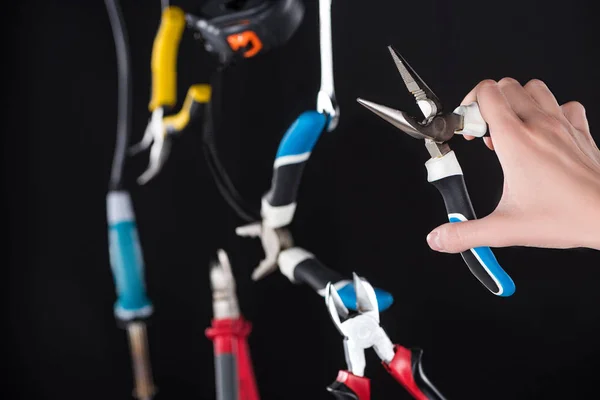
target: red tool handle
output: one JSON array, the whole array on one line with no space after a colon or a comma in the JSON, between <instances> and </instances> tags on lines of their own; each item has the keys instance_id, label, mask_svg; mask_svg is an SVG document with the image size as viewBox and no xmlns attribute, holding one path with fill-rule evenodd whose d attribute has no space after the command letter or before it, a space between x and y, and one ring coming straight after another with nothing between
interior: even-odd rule
<instances>
[{"instance_id":1,"label":"red tool handle","mask_svg":"<svg viewBox=\"0 0 600 400\"><path fill-rule=\"evenodd\" d=\"M260 400L259 396L251 360L249 349L247 342L247 337L251 331L251 324L242 317L235 319L220 319L212 321L212 326L206 330L206 336L213 341L215 358L230 355L234 356L235 371L228 371L232 368L225 369L225 374L231 376L225 376L221 378L222 383L231 382L231 378L236 379L237 395L233 394L237 400ZM222 392L230 390L232 385L220 385L218 381L216 386L222 386ZM228 394L221 396L227 398ZM223 386L229 386L229 388Z\"/></svg>"},{"instance_id":2,"label":"red tool handle","mask_svg":"<svg viewBox=\"0 0 600 400\"><path fill-rule=\"evenodd\" d=\"M395 355L390 364L382 363L388 372L397 381L404 386L407 391L417 400L446 400L439 391L429 380L425 375L422 366L422 357L423 351L420 349L408 349L398 345L394 345Z\"/></svg>"},{"instance_id":3,"label":"red tool handle","mask_svg":"<svg viewBox=\"0 0 600 400\"><path fill-rule=\"evenodd\" d=\"M340 370L336 379L332 384L327 387L327 390L338 400L370 400L370 380L365 377L357 376L348 371Z\"/></svg>"}]
</instances>

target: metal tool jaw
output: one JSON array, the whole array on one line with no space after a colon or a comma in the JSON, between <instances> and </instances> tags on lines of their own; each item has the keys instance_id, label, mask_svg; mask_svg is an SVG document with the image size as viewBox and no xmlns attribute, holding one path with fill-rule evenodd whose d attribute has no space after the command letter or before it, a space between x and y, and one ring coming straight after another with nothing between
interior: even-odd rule
<instances>
[{"instance_id":1,"label":"metal tool jaw","mask_svg":"<svg viewBox=\"0 0 600 400\"><path fill-rule=\"evenodd\" d=\"M217 259L211 263L210 272L210 278L213 297L213 314L215 319L235 319L240 317L240 311L236 293L236 288L235 279L233 275L230 262L226 252L220 248L217 252Z\"/></svg>"},{"instance_id":2,"label":"metal tool jaw","mask_svg":"<svg viewBox=\"0 0 600 400\"><path fill-rule=\"evenodd\" d=\"M166 162L170 153L171 147L171 139L170 134L163 121L164 110L161 106L153 111L141 141L131 147L129 151L130 155L135 155L150 148L150 154L149 165L145 171L137 180L138 184L142 185L147 183L159 173Z\"/></svg>"},{"instance_id":3,"label":"metal tool jaw","mask_svg":"<svg viewBox=\"0 0 600 400\"><path fill-rule=\"evenodd\" d=\"M335 325L344 338L344 345L346 361L348 366L348 371L357 376L364 376L365 362L364 351L369 348L373 348L381 360L387 364L394 358L394 346L388 336L379 323L379 314L377 300L373 287L364 279L353 273L353 278L357 301L357 313L352 316L344 305L335 287L329 283L326 289L325 301L330 315Z\"/></svg>"},{"instance_id":4,"label":"metal tool jaw","mask_svg":"<svg viewBox=\"0 0 600 400\"><path fill-rule=\"evenodd\" d=\"M432 158L442 157L450 152L450 148L446 143L457 133L468 134L476 136L483 136L488 127L480 116L472 117L472 113L464 106L457 108L453 113L444 113L442 105L438 98L435 94L396 50L388 46L390 53L407 89L414 97L416 102L423 114L424 120L419 120L405 112L361 99L356 99L359 103L380 117L414 138L425 140L425 145ZM466 125L474 125L465 123L466 116L475 119L475 129L463 132Z\"/></svg>"},{"instance_id":5,"label":"metal tool jaw","mask_svg":"<svg viewBox=\"0 0 600 400\"><path fill-rule=\"evenodd\" d=\"M143 137L139 143L131 147L130 153L134 155L145 150L151 146L149 164L147 169L138 179L138 184L145 184L160 172L167 160L171 149L173 137L179 135L199 113L199 111L203 109L202 105L207 104L210 100L212 91L210 85L202 84L195 84L190 87L183 104L181 108L177 114L171 115L164 117L165 107L159 106L153 110Z\"/></svg>"},{"instance_id":6,"label":"metal tool jaw","mask_svg":"<svg viewBox=\"0 0 600 400\"><path fill-rule=\"evenodd\" d=\"M252 274L252 279L256 281L277 270L278 266L278 258L281 251L293 247L293 238L290 231L286 228L273 228L260 222L255 222L250 224L236 228L236 235L244 237L259 237L265 254L265 257L254 270Z\"/></svg>"}]
</instances>

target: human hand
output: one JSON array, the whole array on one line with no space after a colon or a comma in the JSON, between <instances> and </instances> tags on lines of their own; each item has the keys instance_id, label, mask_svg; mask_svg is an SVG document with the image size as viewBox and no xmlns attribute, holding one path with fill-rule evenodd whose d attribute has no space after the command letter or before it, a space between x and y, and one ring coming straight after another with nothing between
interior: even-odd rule
<instances>
[{"instance_id":1,"label":"human hand","mask_svg":"<svg viewBox=\"0 0 600 400\"><path fill-rule=\"evenodd\" d=\"M479 246L501 247L518 245L523 246L557 248L587 247L600 250L600 152L591 135L584 108L579 102L570 102L560 106L552 93L544 83L534 79L523 86L512 78L503 78L498 82L487 80L480 83L464 98L462 105L477 101L481 112L489 127L490 137L484 137L487 146L496 152L504 173L503 195L496 209L489 216L476 220L457 223L447 223L433 230L426 238L432 250L455 253Z\"/></svg>"}]
</instances>

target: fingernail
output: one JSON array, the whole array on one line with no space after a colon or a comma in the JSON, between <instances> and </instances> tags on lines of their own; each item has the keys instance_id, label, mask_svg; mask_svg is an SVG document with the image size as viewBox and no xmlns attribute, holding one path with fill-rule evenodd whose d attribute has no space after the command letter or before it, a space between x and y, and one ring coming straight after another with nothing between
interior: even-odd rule
<instances>
[{"instance_id":1,"label":"fingernail","mask_svg":"<svg viewBox=\"0 0 600 400\"><path fill-rule=\"evenodd\" d=\"M432 231L434 232L429 233L426 238L427 242L431 249L437 251L441 251L442 247L440 241L439 233L436 231Z\"/></svg>"}]
</instances>

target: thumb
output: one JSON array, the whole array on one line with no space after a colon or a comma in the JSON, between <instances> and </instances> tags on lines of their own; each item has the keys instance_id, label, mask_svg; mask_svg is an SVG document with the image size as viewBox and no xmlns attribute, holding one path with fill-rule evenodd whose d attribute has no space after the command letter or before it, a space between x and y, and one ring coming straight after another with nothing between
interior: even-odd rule
<instances>
[{"instance_id":1,"label":"thumb","mask_svg":"<svg viewBox=\"0 0 600 400\"><path fill-rule=\"evenodd\" d=\"M513 225L507 217L494 215L493 214L484 218L465 222L447 223L436 228L427 235L427 242L432 250L450 253L458 253L472 248L485 246L492 247L501 247L513 245L516 239L514 232L519 231Z\"/></svg>"}]
</instances>

